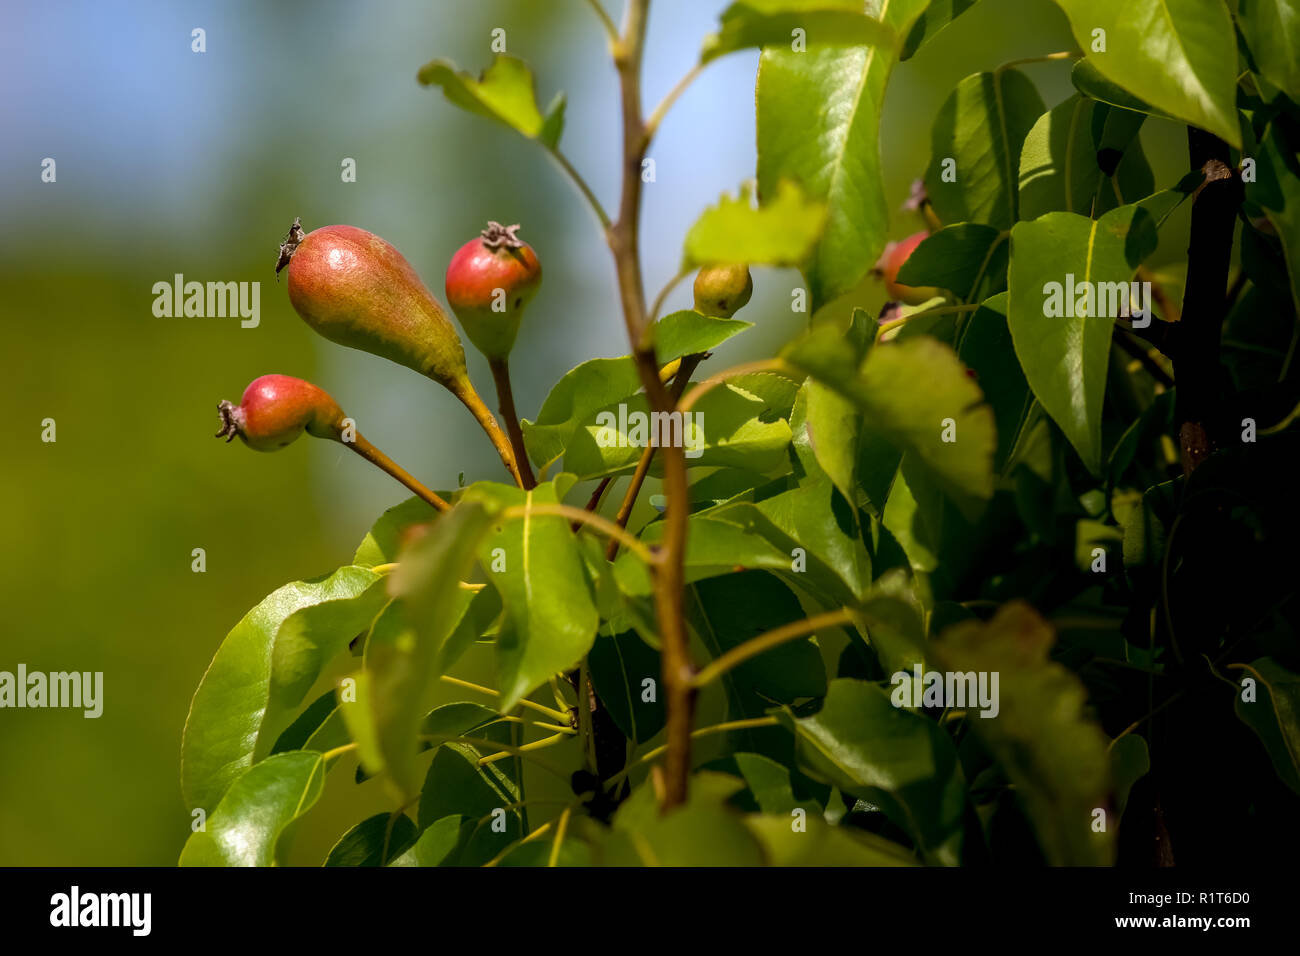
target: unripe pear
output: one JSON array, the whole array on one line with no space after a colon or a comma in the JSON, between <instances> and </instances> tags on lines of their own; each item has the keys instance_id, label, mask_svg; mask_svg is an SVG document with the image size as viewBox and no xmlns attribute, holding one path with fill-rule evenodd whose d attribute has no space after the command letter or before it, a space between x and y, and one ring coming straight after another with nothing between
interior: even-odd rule
<instances>
[{"instance_id":1,"label":"unripe pear","mask_svg":"<svg viewBox=\"0 0 1300 956\"><path fill-rule=\"evenodd\" d=\"M725 264L702 267L696 277L693 288L695 311L710 316L728 318L749 302L754 285L746 264Z\"/></svg>"},{"instance_id":2,"label":"unripe pear","mask_svg":"<svg viewBox=\"0 0 1300 956\"><path fill-rule=\"evenodd\" d=\"M899 271L920 243L929 237L929 233L923 230L897 242L892 242L887 245L876 267L885 282L886 291L890 299L914 305L924 302L941 294L940 290L934 287L913 287L900 284L896 280Z\"/></svg>"},{"instance_id":3,"label":"unripe pear","mask_svg":"<svg viewBox=\"0 0 1300 956\"><path fill-rule=\"evenodd\" d=\"M259 451L276 451L292 443L305 431L310 435L337 441L389 474L421 498L441 511L449 510L450 505L390 459L353 428L346 428L344 412L330 395L310 382L286 375L268 374L255 379L245 390L238 406L223 400L218 406L223 427L215 437L227 437L227 444L237 435L248 446Z\"/></svg>"},{"instance_id":4,"label":"unripe pear","mask_svg":"<svg viewBox=\"0 0 1300 956\"><path fill-rule=\"evenodd\" d=\"M312 383L291 376L268 374L255 379L245 390L238 406L223 400L218 406L223 428L215 437L226 437L229 443L237 434L245 444L258 451L276 451L290 444L306 430L312 436L338 439L342 430L343 412L330 395Z\"/></svg>"},{"instance_id":5,"label":"unripe pear","mask_svg":"<svg viewBox=\"0 0 1300 956\"><path fill-rule=\"evenodd\" d=\"M534 250L517 236L518 224L506 226L490 220L480 236L464 244L452 257L446 272L445 289L447 300L469 339L490 360L505 358L512 349L524 310L539 288L542 274L540 264Z\"/></svg>"},{"instance_id":6,"label":"unripe pear","mask_svg":"<svg viewBox=\"0 0 1300 956\"><path fill-rule=\"evenodd\" d=\"M293 232L281 253L281 268L287 259L289 298L296 311L317 332L336 343L375 354L429 376L457 393L468 385L464 350L454 327L409 262L391 244L373 233L349 225L332 225L316 229L295 241Z\"/></svg>"},{"instance_id":7,"label":"unripe pear","mask_svg":"<svg viewBox=\"0 0 1300 956\"><path fill-rule=\"evenodd\" d=\"M450 390L475 416L513 476L519 481L518 465L506 436L475 390L467 372L464 349L451 321L407 260L391 244L363 228L332 224L305 235L297 218L281 248L276 274L287 265L289 297L296 311L321 335L339 344L379 355L430 377Z\"/></svg>"}]
</instances>

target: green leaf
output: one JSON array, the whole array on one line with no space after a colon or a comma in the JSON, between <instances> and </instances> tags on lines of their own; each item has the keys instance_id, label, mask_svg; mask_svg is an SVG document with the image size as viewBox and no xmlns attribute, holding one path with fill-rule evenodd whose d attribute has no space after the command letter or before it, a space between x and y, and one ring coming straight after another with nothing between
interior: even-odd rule
<instances>
[{"instance_id":1,"label":"green leaf","mask_svg":"<svg viewBox=\"0 0 1300 956\"><path fill-rule=\"evenodd\" d=\"M1020 165L1020 218L1030 220L1052 211L1068 211L1095 218L1119 205L1116 194L1132 199L1149 196L1154 187L1151 171L1136 136L1146 116L1075 94L1039 118L1025 140Z\"/></svg>"},{"instance_id":2,"label":"green leaf","mask_svg":"<svg viewBox=\"0 0 1300 956\"><path fill-rule=\"evenodd\" d=\"M1041 116L1026 136L1021 153L1019 172L1019 213L1024 219L1035 219L1048 212L1063 211L1092 216L1094 198L1102 179L1102 171L1097 162L1097 151L1090 133L1096 102L1075 94Z\"/></svg>"},{"instance_id":3,"label":"green leaf","mask_svg":"<svg viewBox=\"0 0 1300 956\"><path fill-rule=\"evenodd\" d=\"M492 639L494 625L501 619L503 607L500 595L493 586L484 586L469 598L468 606L451 634L443 643L439 651L435 665L436 672L441 675L448 673L470 646L479 641Z\"/></svg>"},{"instance_id":4,"label":"green leaf","mask_svg":"<svg viewBox=\"0 0 1300 956\"><path fill-rule=\"evenodd\" d=\"M924 665L925 631L921 607L914 601L914 597L899 589L892 594L884 578L881 585L859 611L859 618L864 626L868 642L875 653L883 671L888 674L911 671L916 664Z\"/></svg>"},{"instance_id":5,"label":"green leaf","mask_svg":"<svg viewBox=\"0 0 1300 956\"><path fill-rule=\"evenodd\" d=\"M728 573L739 568L779 570L790 570L792 557L761 536L736 523L729 512L721 516L694 516L689 519L686 552L683 558L687 582ZM631 596L646 596L654 592L649 571L640 557L622 550L615 561L614 574L620 590ZM664 524L656 521L648 526L639 537L648 544L657 544L662 538Z\"/></svg>"},{"instance_id":6,"label":"green leaf","mask_svg":"<svg viewBox=\"0 0 1300 956\"><path fill-rule=\"evenodd\" d=\"M377 623L366 643L365 668L371 676L371 704L387 776L406 799L418 792L417 733L423 716L422 701L427 684L437 677L438 652L465 612L472 594L460 586L473 565L475 554L494 522L495 509L476 501L463 500L438 518L432 530L411 547L391 576L391 590L402 602L395 602Z\"/></svg>"},{"instance_id":7,"label":"green leaf","mask_svg":"<svg viewBox=\"0 0 1300 956\"><path fill-rule=\"evenodd\" d=\"M968 321L958 351L959 357L973 373L994 413L997 438L997 446L994 456L994 469L1000 473L1004 471L1024 427L1028 421L1032 395L1016 357L1006 315L1009 295L1002 293L984 301Z\"/></svg>"},{"instance_id":8,"label":"green leaf","mask_svg":"<svg viewBox=\"0 0 1300 956\"><path fill-rule=\"evenodd\" d=\"M357 782L384 773L388 760L388 753L394 748L381 739L378 710L386 703L374 700L372 673L363 671L352 676L351 693L341 699L339 711L350 738L355 743L360 769ZM371 635L372 640L377 633L379 642L389 640L388 632L401 628L405 639L413 640L405 626L401 605L392 603L384 612ZM409 793L400 789L396 794L397 800L405 799Z\"/></svg>"},{"instance_id":9,"label":"green leaf","mask_svg":"<svg viewBox=\"0 0 1300 956\"><path fill-rule=\"evenodd\" d=\"M1175 187L1158 191L1134 203L1146 210L1153 218L1157 229L1163 228L1170 215L1191 195L1203 180L1202 174L1197 170L1185 176Z\"/></svg>"},{"instance_id":10,"label":"green leaf","mask_svg":"<svg viewBox=\"0 0 1300 956\"><path fill-rule=\"evenodd\" d=\"M607 834L598 851L599 862L606 866L705 867L725 866L732 867L763 866L763 849L744 823L743 817L721 803L727 795L744 784L725 776L734 786L720 790L701 785L708 772L694 774L688 803L665 814L644 812L637 798L640 791L622 805L615 817L614 828Z\"/></svg>"},{"instance_id":11,"label":"green leaf","mask_svg":"<svg viewBox=\"0 0 1300 956\"><path fill-rule=\"evenodd\" d=\"M710 390L689 410L689 419L681 412L663 413L652 412L644 395L631 395L598 411L574 433L567 446L562 468L582 480L629 472L636 469L647 443L685 445L687 467L730 467L764 473L787 467L786 451L791 435L789 424L774 413L773 404L763 394L746 387L760 376L749 376L747 381L732 380ZM776 374L761 377L778 383L778 397L783 397L788 380Z\"/></svg>"},{"instance_id":12,"label":"green leaf","mask_svg":"<svg viewBox=\"0 0 1300 956\"><path fill-rule=\"evenodd\" d=\"M893 483L881 521L884 527L897 541L912 569L927 573L932 572L939 567L939 554L941 538L931 526L930 518L917 500L904 475L900 473Z\"/></svg>"},{"instance_id":13,"label":"green leaf","mask_svg":"<svg viewBox=\"0 0 1300 956\"><path fill-rule=\"evenodd\" d=\"M989 280L998 292L1003 283L1007 264L1007 234L993 227L979 223L958 223L943 228L922 241L904 263L897 275L897 282L911 286L933 286L948 290L964 301L979 298L980 287Z\"/></svg>"},{"instance_id":14,"label":"green leaf","mask_svg":"<svg viewBox=\"0 0 1300 956\"><path fill-rule=\"evenodd\" d=\"M1130 281L1138 265L1155 249L1157 238L1153 217L1139 206L1129 205L1113 210L1095 221L1072 213L1050 213L1032 222L1018 223L1011 232L1008 321L1017 356L1033 394L1061 428L1090 471L1098 475L1102 464L1101 415L1114 318L1130 307ZM1083 304L1088 315L1079 316L1078 302Z\"/></svg>"},{"instance_id":15,"label":"green leaf","mask_svg":"<svg viewBox=\"0 0 1300 956\"><path fill-rule=\"evenodd\" d=\"M632 356L601 358L584 362L566 374L555 386L543 404L535 422L522 421L529 458L541 469L548 468L563 455L569 443L582 425L593 423L598 411L637 393L641 387L641 381ZM665 364L684 355L709 351L751 325L740 320L710 317L688 310L673 313L658 320L653 328L657 361Z\"/></svg>"},{"instance_id":16,"label":"green leaf","mask_svg":"<svg viewBox=\"0 0 1300 956\"><path fill-rule=\"evenodd\" d=\"M1125 522L1123 544L1124 565L1127 569L1159 567L1163 558L1168 528L1173 519L1162 506L1177 492L1173 482L1166 482L1149 489L1143 494L1140 507L1134 509Z\"/></svg>"},{"instance_id":17,"label":"green leaf","mask_svg":"<svg viewBox=\"0 0 1300 956\"><path fill-rule=\"evenodd\" d=\"M935 721L892 703L888 692L867 682L843 678L832 681L820 711L800 718L786 711L781 720L795 733L798 766L811 776L879 806L913 838L925 860L953 866L960 862L967 791L951 741Z\"/></svg>"},{"instance_id":18,"label":"green leaf","mask_svg":"<svg viewBox=\"0 0 1300 956\"><path fill-rule=\"evenodd\" d=\"M1208 130L1240 150L1242 143L1236 110L1237 55L1234 24L1223 0L1166 0L1139 4L1128 0L1056 0L1070 22L1075 39L1085 51L1090 51L1089 61L1105 77L1126 90L1139 92L1144 100L1182 122ZM1105 51L1093 49L1099 31L1104 31Z\"/></svg>"},{"instance_id":19,"label":"green leaf","mask_svg":"<svg viewBox=\"0 0 1300 956\"><path fill-rule=\"evenodd\" d=\"M1110 750L1111 775L1113 779L1115 819L1122 819L1132 786L1150 770L1150 760L1146 741L1139 735L1130 733L1113 741Z\"/></svg>"},{"instance_id":20,"label":"green leaf","mask_svg":"<svg viewBox=\"0 0 1300 956\"><path fill-rule=\"evenodd\" d=\"M422 831L451 816L458 815L467 818L457 851L447 861L448 865L477 866L489 861L525 833L523 810L514 806L521 798L515 759L509 757L483 764L478 761L493 752L490 747L454 742L438 746L428 770L419 801L418 822ZM510 724L495 721L498 716L488 708L467 702L434 709L423 728L427 733L448 736L467 736L508 744L510 740ZM493 827L496 820L504 829Z\"/></svg>"},{"instance_id":21,"label":"green leaf","mask_svg":"<svg viewBox=\"0 0 1300 956\"><path fill-rule=\"evenodd\" d=\"M417 497L411 497L385 511L374 524L357 549L352 564L364 567L371 567L396 561L403 534L414 525L432 522L438 513L431 505Z\"/></svg>"},{"instance_id":22,"label":"green leaf","mask_svg":"<svg viewBox=\"0 0 1300 956\"><path fill-rule=\"evenodd\" d=\"M1290 281L1292 299L1296 309L1300 311L1300 150L1287 142L1282 123L1275 120L1267 128L1260 142L1255 183L1245 185L1246 199L1259 205L1278 236Z\"/></svg>"},{"instance_id":23,"label":"green leaf","mask_svg":"<svg viewBox=\"0 0 1300 956\"><path fill-rule=\"evenodd\" d=\"M1294 102L1300 103L1300 10L1293 0L1240 0L1237 10L1237 20L1257 69L1268 81L1281 90Z\"/></svg>"},{"instance_id":24,"label":"green leaf","mask_svg":"<svg viewBox=\"0 0 1300 956\"><path fill-rule=\"evenodd\" d=\"M760 571L747 571L695 582L693 586L694 601L688 601L688 618L714 658L769 630L806 617L796 596L779 581ZM818 697L827 691L825 668L817 644L810 636L784 643L742 663L731 672L737 684L771 701L790 703L803 698Z\"/></svg>"},{"instance_id":25,"label":"green leaf","mask_svg":"<svg viewBox=\"0 0 1300 956\"><path fill-rule=\"evenodd\" d=\"M871 833L847 827L835 827L811 815L801 824L803 829L793 830L791 817L787 815L753 814L745 818L745 824L762 845L769 865L799 867L876 867L916 865L915 856L904 847Z\"/></svg>"},{"instance_id":26,"label":"green leaf","mask_svg":"<svg viewBox=\"0 0 1300 956\"><path fill-rule=\"evenodd\" d=\"M308 750L323 752L346 744L350 741L336 699L335 692L331 690L323 694L310 704L277 739L271 750L272 754L298 750Z\"/></svg>"},{"instance_id":27,"label":"green leaf","mask_svg":"<svg viewBox=\"0 0 1300 956\"><path fill-rule=\"evenodd\" d=\"M359 823L346 832L329 852L323 865L327 867L377 867L382 865L385 858L391 860L398 857L413 845L417 838L416 825L404 814L400 814L394 819L390 813L379 813ZM390 820L394 821L390 834L389 829ZM387 853L384 848L386 838L388 842Z\"/></svg>"},{"instance_id":28,"label":"green leaf","mask_svg":"<svg viewBox=\"0 0 1300 956\"><path fill-rule=\"evenodd\" d=\"M893 30L879 20L865 14L863 0L738 0L722 11L720 31L707 37L701 55L701 63L707 63L716 58L735 51L748 48L791 44L793 30L804 30L804 41L809 44L845 46L878 45L892 48L898 42Z\"/></svg>"},{"instance_id":29,"label":"green leaf","mask_svg":"<svg viewBox=\"0 0 1300 956\"><path fill-rule=\"evenodd\" d=\"M1018 220L1018 182L1022 142L1046 107L1028 76L1013 68L967 76L947 98L934 119L931 137L931 161L925 176L925 185L938 217L947 222L978 222L1003 230L1008 229ZM947 160L955 161L955 180L944 175Z\"/></svg>"},{"instance_id":30,"label":"green leaf","mask_svg":"<svg viewBox=\"0 0 1300 956\"><path fill-rule=\"evenodd\" d=\"M315 804L323 789L324 763L318 753L290 752L269 757L248 769L230 784L215 811L208 816L205 830L192 833L181 852L180 866L274 866L277 843L287 827Z\"/></svg>"},{"instance_id":31,"label":"green leaf","mask_svg":"<svg viewBox=\"0 0 1300 956\"><path fill-rule=\"evenodd\" d=\"M862 540L862 529L859 514L827 478L806 480L795 488L763 500L752 507L783 533L784 540L771 535L768 539L784 549L784 543L793 542L798 549L795 557L813 556L835 573L855 602L861 599L869 588L872 577L871 559Z\"/></svg>"},{"instance_id":32,"label":"green leaf","mask_svg":"<svg viewBox=\"0 0 1300 956\"><path fill-rule=\"evenodd\" d=\"M637 743L643 743L656 735L665 725L664 707L657 694L652 702L643 700L643 682L649 678L658 687L661 671L660 654L646 644L635 632L627 631L615 635L598 637L588 655L588 668L595 691L623 735Z\"/></svg>"},{"instance_id":33,"label":"green leaf","mask_svg":"<svg viewBox=\"0 0 1300 956\"><path fill-rule=\"evenodd\" d=\"M736 529L718 534L713 544L714 567L688 569L688 578L701 578L744 568L761 568L778 572L787 583L796 586L826 606L846 606L855 604L860 596L864 573L869 576L870 557L860 551L860 544L853 540L851 509L825 479L755 503L740 501L727 504L707 514L714 525L727 524ZM731 549L735 565L725 565L728 545ZM806 533L810 541L796 536ZM688 538L688 556L692 547Z\"/></svg>"},{"instance_id":34,"label":"green leaf","mask_svg":"<svg viewBox=\"0 0 1300 956\"><path fill-rule=\"evenodd\" d=\"M1267 751L1279 778L1294 792L1300 793L1300 675L1288 670L1268 656L1254 661L1240 671L1241 680L1249 677L1255 680L1255 700L1248 702L1243 699L1244 689L1238 689L1234 699L1234 712L1260 739Z\"/></svg>"},{"instance_id":35,"label":"green leaf","mask_svg":"<svg viewBox=\"0 0 1300 956\"><path fill-rule=\"evenodd\" d=\"M936 340L922 335L905 341L885 344L872 349L856 374L839 363L826 362L824 353L807 339L793 344L782 353L786 360L852 400L860 409L870 429L916 460L916 466L925 469L966 515L976 515L993 490L992 456L996 445L992 411L952 350ZM921 380L928 384L922 392L914 387ZM945 442L945 434L956 439Z\"/></svg>"},{"instance_id":36,"label":"green leaf","mask_svg":"<svg viewBox=\"0 0 1300 956\"><path fill-rule=\"evenodd\" d=\"M997 675L997 716L971 710L966 722L995 759L1015 789L1033 825L1049 865L1110 865L1114 851L1114 830L1093 832L1095 810L1106 808L1111 790L1108 738L1086 711L1088 691L1074 674L1049 657L1055 638L1049 625L1025 603L1017 601L1004 605L989 622L966 621L945 630L929 648L938 665L949 672Z\"/></svg>"},{"instance_id":37,"label":"green leaf","mask_svg":"<svg viewBox=\"0 0 1300 956\"><path fill-rule=\"evenodd\" d=\"M395 867L435 867L452 863L456 850L468 837L474 823L459 815L453 814L438 819L427 826L412 845L403 853L387 865Z\"/></svg>"},{"instance_id":38,"label":"green leaf","mask_svg":"<svg viewBox=\"0 0 1300 956\"><path fill-rule=\"evenodd\" d=\"M794 794L795 780L790 767L759 753L738 752L709 762L704 769L732 775L745 781L745 789L731 798L731 803L741 809L769 814L785 814L787 821L792 818L793 812L801 809L809 816L821 816L831 792L829 787L821 787L820 800L810 794L800 798ZM794 771L802 791L817 788L816 784Z\"/></svg>"},{"instance_id":39,"label":"green leaf","mask_svg":"<svg viewBox=\"0 0 1300 956\"><path fill-rule=\"evenodd\" d=\"M556 94L544 115L541 129L538 134L537 138L544 146L552 151L556 150L563 132L567 100L565 94L561 91Z\"/></svg>"},{"instance_id":40,"label":"green leaf","mask_svg":"<svg viewBox=\"0 0 1300 956\"><path fill-rule=\"evenodd\" d=\"M497 54L492 64L477 79L467 72L457 70L455 64L443 59L434 59L418 71L418 80L423 86L439 85L450 101L465 110L497 121L532 139L540 141L549 148L555 148L562 131L565 101L562 95L556 98L544 117L537 106L533 75L524 61L505 54Z\"/></svg>"},{"instance_id":41,"label":"green leaf","mask_svg":"<svg viewBox=\"0 0 1300 956\"><path fill-rule=\"evenodd\" d=\"M916 22L907 36L900 59L906 61L934 36L945 28L948 24L973 6L977 0L931 0L923 15Z\"/></svg>"},{"instance_id":42,"label":"green leaf","mask_svg":"<svg viewBox=\"0 0 1300 956\"><path fill-rule=\"evenodd\" d=\"M570 522L563 517L530 515L497 525L483 540L479 550L480 562L501 597L513 628L503 629L497 640L497 661L501 711L506 712L556 673L573 667L591 648L599 622L592 591ZM462 501L490 500L497 507L557 504L562 496L557 487L558 479L529 491L482 481L466 491Z\"/></svg>"},{"instance_id":43,"label":"green leaf","mask_svg":"<svg viewBox=\"0 0 1300 956\"><path fill-rule=\"evenodd\" d=\"M887 81L897 60L898 47L810 48L803 52L772 47L761 54L756 93L759 196L771 196L783 178L800 183L809 197L827 202L827 218L824 232L810 260L803 267L814 309L858 285L885 246L888 224L879 141L880 115ZM883 8L880 19L899 37L905 37L927 5L927 0L894 0Z\"/></svg>"},{"instance_id":44,"label":"green leaf","mask_svg":"<svg viewBox=\"0 0 1300 956\"><path fill-rule=\"evenodd\" d=\"M798 266L807 258L821 233L826 219L826 204L807 199L796 183L784 180L777 185L776 193L757 208L753 206L749 190L743 187L737 199L722 195L718 205L706 209L687 234L684 245L683 270L718 263L745 263L753 265Z\"/></svg>"},{"instance_id":45,"label":"green leaf","mask_svg":"<svg viewBox=\"0 0 1300 956\"><path fill-rule=\"evenodd\" d=\"M299 705L327 661L343 650L358 633L365 630L386 599L382 579L364 567L343 567L326 578L288 584L272 593L250 612L227 635L195 692L185 727L182 746L182 788L186 806L212 811L232 782L253 764L255 755L269 750L270 740L263 739L263 730Z\"/></svg>"},{"instance_id":46,"label":"green leaf","mask_svg":"<svg viewBox=\"0 0 1300 956\"><path fill-rule=\"evenodd\" d=\"M554 852L554 836L526 842L519 842L502 856L496 864L499 867L546 867L551 865L551 859ZM558 867L589 867L593 865L592 847L568 835L564 840L555 859L554 865Z\"/></svg>"},{"instance_id":47,"label":"green leaf","mask_svg":"<svg viewBox=\"0 0 1300 956\"><path fill-rule=\"evenodd\" d=\"M862 417L853 402L828 387L812 379L804 383L792 409L791 426L796 453L806 472L814 477L820 472L832 482L848 502L858 503L858 476L860 464L875 478L874 462L870 456L863 463L863 455L873 456L882 449L865 447ZM822 362L842 364L849 375L859 366L874 343L878 325L864 310L854 308L847 335L836 335L830 326L819 327L817 340ZM866 506L878 508L883 505L883 492L875 479L868 482L864 490Z\"/></svg>"},{"instance_id":48,"label":"green leaf","mask_svg":"<svg viewBox=\"0 0 1300 956\"><path fill-rule=\"evenodd\" d=\"M1174 121L1173 117L1158 109L1107 78L1097 67L1093 58L1085 57L1076 62L1071 72L1071 80L1077 91L1089 98L1117 107Z\"/></svg>"}]
</instances>

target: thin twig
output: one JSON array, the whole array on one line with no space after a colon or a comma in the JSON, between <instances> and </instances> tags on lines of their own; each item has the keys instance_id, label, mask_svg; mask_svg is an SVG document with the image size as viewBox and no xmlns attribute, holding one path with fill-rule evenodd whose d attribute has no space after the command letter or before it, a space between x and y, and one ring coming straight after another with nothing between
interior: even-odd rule
<instances>
[{"instance_id":1,"label":"thin twig","mask_svg":"<svg viewBox=\"0 0 1300 956\"><path fill-rule=\"evenodd\" d=\"M1010 61L997 67L995 72L1000 73L1017 66L1039 63L1082 58L1082 54L1071 51L1062 51L1040 56L1022 58Z\"/></svg>"},{"instance_id":2,"label":"thin twig","mask_svg":"<svg viewBox=\"0 0 1300 956\"><path fill-rule=\"evenodd\" d=\"M767 717L742 719L696 729L690 732L689 737L696 738L736 730L751 729L779 725L779 720L775 717ZM622 770L604 781L605 785L616 784L624 778L636 767L655 759L670 748L665 744L646 752Z\"/></svg>"},{"instance_id":3,"label":"thin twig","mask_svg":"<svg viewBox=\"0 0 1300 956\"><path fill-rule=\"evenodd\" d=\"M685 74L652 112L645 125L645 129L647 140L652 139L664 117L675 102L701 73L705 64L697 63Z\"/></svg>"},{"instance_id":4,"label":"thin twig","mask_svg":"<svg viewBox=\"0 0 1300 956\"><path fill-rule=\"evenodd\" d=\"M696 688L700 688L747 661L777 646L826 628L843 626L852 622L852 617L848 609L839 609L777 627L734 647L715 659L696 674L694 681Z\"/></svg>"},{"instance_id":5,"label":"thin twig","mask_svg":"<svg viewBox=\"0 0 1300 956\"><path fill-rule=\"evenodd\" d=\"M610 219L604 208L585 180L563 153L556 149L546 149L548 153L576 187L582 195L595 215L603 232L610 227Z\"/></svg>"},{"instance_id":6,"label":"thin twig","mask_svg":"<svg viewBox=\"0 0 1300 956\"><path fill-rule=\"evenodd\" d=\"M615 519L616 523L621 527L626 528L637 499L650 469L656 446L649 442L643 452ZM674 402L679 400L692 374L704 357L703 353L683 357L674 378L671 394ZM611 538L606 551L606 560L613 561L617 555L618 539Z\"/></svg>"},{"instance_id":7,"label":"thin twig","mask_svg":"<svg viewBox=\"0 0 1300 956\"><path fill-rule=\"evenodd\" d=\"M611 43L616 42L618 38L617 29L613 21L605 10L600 0L588 0L588 4L598 17L606 34L608 39Z\"/></svg>"},{"instance_id":8,"label":"thin twig","mask_svg":"<svg viewBox=\"0 0 1300 956\"><path fill-rule=\"evenodd\" d=\"M523 698L518 703L524 707L535 711L567 725L570 720L570 715ZM499 692L491 688L447 675L440 675L440 681L471 690L490 696L499 697Z\"/></svg>"},{"instance_id":9,"label":"thin twig","mask_svg":"<svg viewBox=\"0 0 1300 956\"><path fill-rule=\"evenodd\" d=\"M649 565L656 565L659 560L655 553L636 537L604 517L569 505L545 503L543 504L520 505L507 508L501 513L503 520L518 520L530 515L535 516L552 516L565 517L590 527L620 541Z\"/></svg>"},{"instance_id":10,"label":"thin twig","mask_svg":"<svg viewBox=\"0 0 1300 956\"><path fill-rule=\"evenodd\" d=\"M1173 378L1150 353L1157 350L1149 347L1125 328L1117 326L1115 340L1121 348L1135 358L1143 365L1156 381L1168 388L1173 388L1175 383Z\"/></svg>"},{"instance_id":11,"label":"thin twig","mask_svg":"<svg viewBox=\"0 0 1300 956\"><path fill-rule=\"evenodd\" d=\"M799 374L783 359L776 358L740 364L722 371L698 383L677 405L677 410L684 413L693 407L704 394L731 379L750 374L767 372L780 374L797 379Z\"/></svg>"},{"instance_id":12,"label":"thin twig","mask_svg":"<svg viewBox=\"0 0 1300 956\"><path fill-rule=\"evenodd\" d=\"M353 440L340 442L352 451L390 475L423 500L442 512L450 511L451 505L408 473L385 454L357 432Z\"/></svg>"},{"instance_id":13,"label":"thin twig","mask_svg":"<svg viewBox=\"0 0 1300 956\"><path fill-rule=\"evenodd\" d=\"M683 269L671 278L661 289L657 295L648 313L649 318L651 322L658 322L664 302L673 289L690 274L690 270Z\"/></svg>"},{"instance_id":14,"label":"thin twig","mask_svg":"<svg viewBox=\"0 0 1300 956\"><path fill-rule=\"evenodd\" d=\"M515 404L507 357L489 359L489 365L498 395L499 409L504 420L507 434L511 443L522 484L525 490L530 490L536 486L537 482L532 470Z\"/></svg>"},{"instance_id":15,"label":"thin twig","mask_svg":"<svg viewBox=\"0 0 1300 956\"><path fill-rule=\"evenodd\" d=\"M558 820L555 837L547 865L549 867L557 866L560 851L566 832L569 819L572 812L572 805L566 805Z\"/></svg>"}]
</instances>

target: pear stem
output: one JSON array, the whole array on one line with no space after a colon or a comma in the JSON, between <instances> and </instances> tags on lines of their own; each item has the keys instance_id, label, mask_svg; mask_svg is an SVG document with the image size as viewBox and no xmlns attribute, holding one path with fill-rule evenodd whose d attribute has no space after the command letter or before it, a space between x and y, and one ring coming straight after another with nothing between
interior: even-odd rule
<instances>
[{"instance_id":1,"label":"pear stem","mask_svg":"<svg viewBox=\"0 0 1300 956\"><path fill-rule=\"evenodd\" d=\"M494 380L497 392L500 410L511 444L519 476L524 489L529 490L535 487L537 483L529 461L523 434L515 405L507 357L489 358L489 364Z\"/></svg>"},{"instance_id":2,"label":"pear stem","mask_svg":"<svg viewBox=\"0 0 1300 956\"><path fill-rule=\"evenodd\" d=\"M440 511L447 512L451 507L449 503L417 480L361 435L357 433L352 441L345 441L341 438L337 439L344 445L394 478L422 499Z\"/></svg>"},{"instance_id":3,"label":"pear stem","mask_svg":"<svg viewBox=\"0 0 1300 956\"><path fill-rule=\"evenodd\" d=\"M492 443L512 477L522 489L524 484L517 465L511 444L496 419L467 379L462 383L443 383L466 407L478 422Z\"/></svg>"}]
</instances>

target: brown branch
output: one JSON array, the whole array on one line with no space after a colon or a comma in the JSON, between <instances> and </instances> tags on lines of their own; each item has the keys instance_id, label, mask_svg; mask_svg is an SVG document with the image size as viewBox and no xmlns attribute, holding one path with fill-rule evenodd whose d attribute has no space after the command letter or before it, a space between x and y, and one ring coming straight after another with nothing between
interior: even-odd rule
<instances>
[{"instance_id":1,"label":"brown branch","mask_svg":"<svg viewBox=\"0 0 1300 956\"><path fill-rule=\"evenodd\" d=\"M614 58L619 77L623 136L622 181L618 218L606 233L616 266L622 312L636 363L652 411L670 412L675 404L661 380L652 342L642 341L648 329L638 241L642 165L649 139L642 111L639 76L650 0L627 0L622 36L614 46ZM684 447L664 448L664 488L667 499L662 559L654 571L656 615L661 639L662 678L665 694L667 748L663 810L679 805L686 800L690 763L690 733L694 706L693 671L684 617L683 566L689 502Z\"/></svg>"},{"instance_id":2,"label":"brown branch","mask_svg":"<svg viewBox=\"0 0 1300 956\"><path fill-rule=\"evenodd\" d=\"M1241 180L1231 166L1228 144L1207 132L1188 127L1188 143L1193 168L1201 169L1205 178L1196 191L1192 210L1188 254L1188 272L1174 364L1177 384L1176 415L1184 474L1189 474L1212 452L1213 440L1208 424L1216 413L1219 397L1218 383L1220 338L1227 307L1227 282L1236 219L1243 197Z\"/></svg>"}]
</instances>

